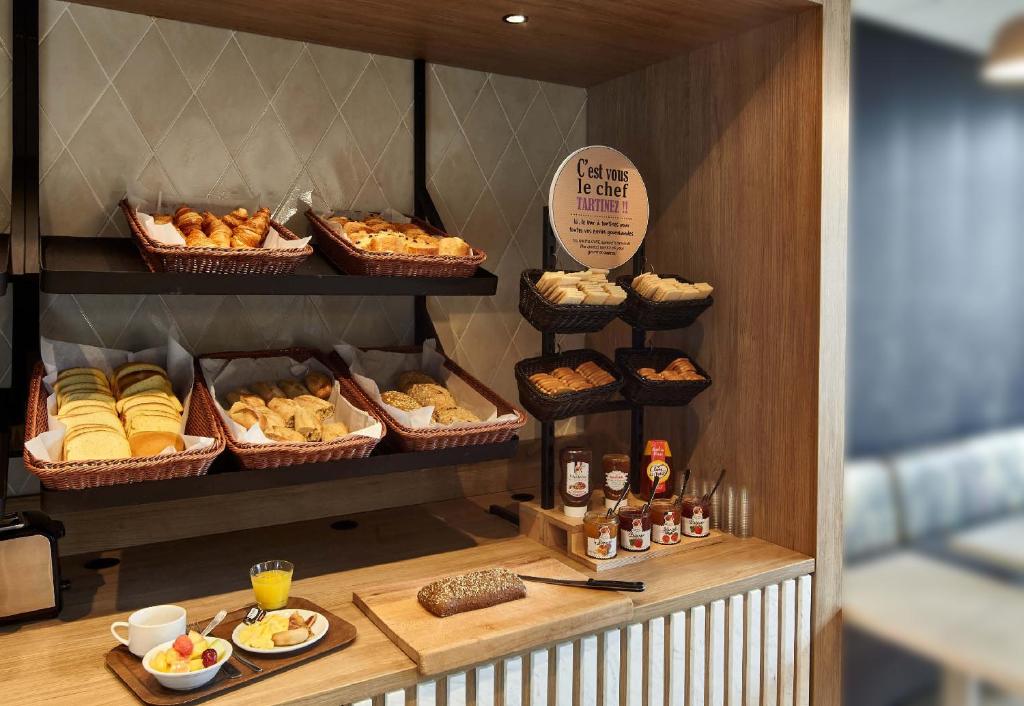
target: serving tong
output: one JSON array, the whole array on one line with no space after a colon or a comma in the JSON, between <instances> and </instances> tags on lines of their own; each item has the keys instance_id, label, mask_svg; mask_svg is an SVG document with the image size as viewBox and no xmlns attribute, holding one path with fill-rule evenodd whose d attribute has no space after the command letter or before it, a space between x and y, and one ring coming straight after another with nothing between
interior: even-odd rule
<instances>
[{"instance_id":1,"label":"serving tong","mask_svg":"<svg viewBox=\"0 0 1024 706\"><path fill-rule=\"evenodd\" d=\"M644 592L646 587L643 581L623 581L594 579L580 580L562 579L524 575L518 575L521 580L541 583L599 590L634 592Z\"/></svg>"}]
</instances>

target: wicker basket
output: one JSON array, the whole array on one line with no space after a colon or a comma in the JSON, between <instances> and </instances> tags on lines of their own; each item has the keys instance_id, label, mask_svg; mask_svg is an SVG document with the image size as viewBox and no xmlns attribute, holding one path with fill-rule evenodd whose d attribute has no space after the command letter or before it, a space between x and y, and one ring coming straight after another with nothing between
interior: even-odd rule
<instances>
[{"instance_id":1,"label":"wicker basket","mask_svg":"<svg viewBox=\"0 0 1024 706\"><path fill-rule=\"evenodd\" d=\"M260 444L239 441L234 438L223 419L216 410L213 398L197 359L197 379L224 437L228 450L238 459L240 466L246 470L260 470L305 464L320 463L368 457L381 439L362 436L350 436L327 442L308 442ZM314 358L331 370L327 357L314 350L302 348L285 349L253 352L226 352L203 355L202 358L228 359L249 358L289 357L299 361ZM353 390L354 386L349 380L338 379L342 396L377 420L383 423L381 416L365 403L364 397Z\"/></svg>"},{"instance_id":2,"label":"wicker basket","mask_svg":"<svg viewBox=\"0 0 1024 706\"><path fill-rule=\"evenodd\" d=\"M668 330L688 327L697 319L699 315L713 304L713 296L700 300L657 302L639 295L632 286L633 276L628 275L617 278L616 283L626 291L627 297L620 318L634 328L649 330ZM665 277L672 277L684 283L693 283L677 275L661 275Z\"/></svg>"},{"instance_id":3,"label":"wicker basket","mask_svg":"<svg viewBox=\"0 0 1024 706\"><path fill-rule=\"evenodd\" d=\"M459 377L496 407L498 415L514 414L516 419L502 422L482 423L471 426L413 428L402 425L366 394L353 381L352 386L385 422L391 432L388 438L404 451L427 451L473 445L500 443L507 441L526 423L526 417L521 411L503 399L446 356L444 366L453 374ZM330 361L340 376L351 381L351 373L348 366L337 352L331 352ZM389 347L374 349L402 353L420 353L420 347Z\"/></svg>"},{"instance_id":4,"label":"wicker basket","mask_svg":"<svg viewBox=\"0 0 1024 706\"><path fill-rule=\"evenodd\" d=\"M587 349L578 349L557 354L526 359L515 364L515 373L521 404L540 421L552 421L588 413L608 401L620 389L622 382L614 365L606 357L595 351ZM547 373L559 367L575 368L586 361L592 361L615 378L614 382L597 388L554 395L543 394L529 379L531 375L542 372Z\"/></svg>"},{"instance_id":5,"label":"wicker basket","mask_svg":"<svg viewBox=\"0 0 1024 706\"><path fill-rule=\"evenodd\" d=\"M683 406L689 404L692 399L711 385L712 381L706 372L682 351L669 348L622 348L616 350L615 359L624 379L622 395L632 402L639 405L666 406ZM701 381L659 381L645 379L636 372L640 368L649 367L661 371L672 361L680 357L689 359L696 369L705 379Z\"/></svg>"},{"instance_id":6,"label":"wicker basket","mask_svg":"<svg viewBox=\"0 0 1024 706\"><path fill-rule=\"evenodd\" d=\"M472 277L487 257L484 251L474 247L472 255L463 257L442 255L413 255L366 251L358 248L332 229L327 221L310 209L305 214L312 224L315 241L320 252L345 272L353 275L419 277ZM445 237L447 234L418 219L414 219L415 223L424 230L439 237Z\"/></svg>"},{"instance_id":7,"label":"wicker basket","mask_svg":"<svg viewBox=\"0 0 1024 706\"><path fill-rule=\"evenodd\" d=\"M567 334L596 332L602 329L622 312L624 304L610 306L588 305L564 305L551 302L539 292L536 285L542 274L541 270L532 269L523 271L520 280L519 312L536 329L541 332Z\"/></svg>"},{"instance_id":8,"label":"wicker basket","mask_svg":"<svg viewBox=\"0 0 1024 706\"><path fill-rule=\"evenodd\" d=\"M119 203L125 216L134 240L148 268L154 272L167 272L242 275L281 275L292 274L298 265L314 252L309 244L299 249L274 249L262 248L244 249L188 247L183 245L169 246L153 240L144 229L135 212L126 199ZM277 221L270 221L271 225L285 240L297 240L298 236Z\"/></svg>"},{"instance_id":9,"label":"wicker basket","mask_svg":"<svg viewBox=\"0 0 1024 706\"><path fill-rule=\"evenodd\" d=\"M47 462L36 458L26 449L22 451L25 467L39 478L43 487L52 490L78 490L129 483L190 477L205 475L213 460L225 449L225 440L197 380L193 388L185 431L187 435L209 437L215 440L210 447L157 456L112 460ZM37 363L30 378L25 423L25 442L48 430L48 419L46 401L48 394L43 384L44 370L42 363Z\"/></svg>"}]
</instances>

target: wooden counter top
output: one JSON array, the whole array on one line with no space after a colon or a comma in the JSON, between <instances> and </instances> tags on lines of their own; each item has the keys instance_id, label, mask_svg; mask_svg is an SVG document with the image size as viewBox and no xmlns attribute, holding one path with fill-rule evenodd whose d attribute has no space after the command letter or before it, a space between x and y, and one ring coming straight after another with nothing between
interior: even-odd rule
<instances>
[{"instance_id":1,"label":"wooden counter top","mask_svg":"<svg viewBox=\"0 0 1024 706\"><path fill-rule=\"evenodd\" d=\"M518 534L516 527L484 511L490 502L511 503L507 495L454 501L352 516L359 526L346 530L331 529L333 518L108 552L101 556L120 559L120 565L96 571L83 566L97 554L63 558L64 577L71 581L61 619L0 629L0 683L4 684L4 699L19 704L74 702L78 706L138 703L104 666L103 655L114 645L107 626L139 607L168 602L184 605L193 620L252 601L245 571L258 560L275 557L288 558L298 566L292 591L333 611L356 626L360 635L352 646L280 676L270 678L215 700L216 704L339 704L414 685L418 680L416 665L351 603L352 589L377 585L384 570L390 582L459 571L488 562L558 558L586 574L583 568L560 554ZM648 592L634 595L634 622L812 571L812 559L756 539L731 539L702 549L604 573L601 578L624 577L647 580ZM553 643L572 636L552 634ZM497 657L480 653L479 661Z\"/></svg>"}]
</instances>

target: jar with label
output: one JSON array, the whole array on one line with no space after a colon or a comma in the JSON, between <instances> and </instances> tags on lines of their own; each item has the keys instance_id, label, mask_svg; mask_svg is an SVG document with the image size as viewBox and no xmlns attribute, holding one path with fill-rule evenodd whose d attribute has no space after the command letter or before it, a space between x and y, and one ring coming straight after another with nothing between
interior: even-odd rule
<instances>
[{"instance_id":1,"label":"jar with label","mask_svg":"<svg viewBox=\"0 0 1024 706\"><path fill-rule=\"evenodd\" d=\"M709 535L711 514L710 503L706 502L703 497L689 495L682 498L681 502L682 524L683 535L689 537L705 537Z\"/></svg>"},{"instance_id":2,"label":"jar with label","mask_svg":"<svg viewBox=\"0 0 1024 706\"><path fill-rule=\"evenodd\" d=\"M639 491L633 491L637 496L644 499L651 498L667 498L673 496L673 491L671 483L671 450L667 441L661 440L649 440L646 445L643 459L640 470L640 484Z\"/></svg>"},{"instance_id":3,"label":"jar with label","mask_svg":"<svg viewBox=\"0 0 1024 706\"><path fill-rule=\"evenodd\" d=\"M673 499L657 499L652 502L650 509L652 528L652 541L657 544L672 545L680 543L681 523L680 507Z\"/></svg>"},{"instance_id":4,"label":"jar with label","mask_svg":"<svg viewBox=\"0 0 1024 706\"><path fill-rule=\"evenodd\" d=\"M588 557L600 560L610 559L616 557L618 545L619 521L617 516L608 516L606 510L596 510L587 512L584 518L584 534L586 541L586 553Z\"/></svg>"},{"instance_id":5,"label":"jar with label","mask_svg":"<svg viewBox=\"0 0 1024 706\"><path fill-rule=\"evenodd\" d=\"M618 513L620 526L619 543L623 550L634 552L643 552L649 550L651 542L651 534L652 528L650 511L644 512L643 508L626 506L619 509Z\"/></svg>"},{"instance_id":6,"label":"jar with label","mask_svg":"<svg viewBox=\"0 0 1024 706\"><path fill-rule=\"evenodd\" d=\"M563 512L569 517L583 517L587 512L592 491L590 480L590 467L592 459L592 454L589 450L577 447L568 447L561 450L560 461L562 469L562 482L560 488L560 492L563 502Z\"/></svg>"},{"instance_id":7,"label":"jar with label","mask_svg":"<svg viewBox=\"0 0 1024 706\"><path fill-rule=\"evenodd\" d=\"M613 507L622 496L629 478L630 468L630 459L627 454L605 454L602 459L603 483L603 491L606 509Z\"/></svg>"}]
</instances>

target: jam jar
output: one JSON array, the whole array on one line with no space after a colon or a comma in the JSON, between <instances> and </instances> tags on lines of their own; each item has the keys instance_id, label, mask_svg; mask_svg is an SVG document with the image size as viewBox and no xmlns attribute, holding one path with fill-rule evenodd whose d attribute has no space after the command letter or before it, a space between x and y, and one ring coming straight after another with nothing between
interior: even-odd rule
<instances>
[{"instance_id":1,"label":"jam jar","mask_svg":"<svg viewBox=\"0 0 1024 706\"><path fill-rule=\"evenodd\" d=\"M650 511L645 511L640 507L620 507L618 513L620 525L619 543L623 550L634 552L643 552L649 550L651 542L651 534L652 528Z\"/></svg>"},{"instance_id":2,"label":"jam jar","mask_svg":"<svg viewBox=\"0 0 1024 706\"><path fill-rule=\"evenodd\" d=\"M672 499L656 499L651 504L650 510L652 529L652 541L657 544L672 545L679 543L681 534L681 518L680 505Z\"/></svg>"},{"instance_id":3,"label":"jam jar","mask_svg":"<svg viewBox=\"0 0 1024 706\"><path fill-rule=\"evenodd\" d=\"M682 532L684 536L693 537L705 537L709 535L711 512L710 503L699 496L688 495L682 498L681 502L682 520Z\"/></svg>"},{"instance_id":4,"label":"jam jar","mask_svg":"<svg viewBox=\"0 0 1024 706\"><path fill-rule=\"evenodd\" d=\"M603 491L606 508L614 507L616 503L622 496L629 480L630 468L630 459L628 455L619 453L613 453L602 456Z\"/></svg>"},{"instance_id":5,"label":"jam jar","mask_svg":"<svg viewBox=\"0 0 1024 706\"><path fill-rule=\"evenodd\" d=\"M617 554L619 529L619 518L614 515L609 517L606 510L588 511L584 517L583 529L586 540L586 553L588 557L601 560L614 558Z\"/></svg>"}]
</instances>

